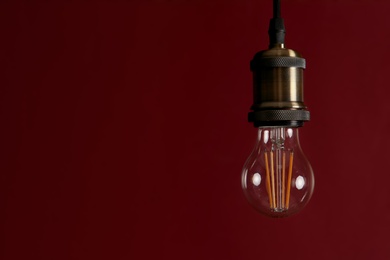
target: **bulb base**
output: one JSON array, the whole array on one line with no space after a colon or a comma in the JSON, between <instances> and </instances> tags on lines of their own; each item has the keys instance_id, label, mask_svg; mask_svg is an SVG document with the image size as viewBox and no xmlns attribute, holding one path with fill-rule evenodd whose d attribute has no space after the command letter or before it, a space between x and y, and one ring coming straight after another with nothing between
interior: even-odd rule
<instances>
[{"instance_id":1,"label":"bulb base","mask_svg":"<svg viewBox=\"0 0 390 260\"><path fill-rule=\"evenodd\" d=\"M293 50L284 48L284 44L277 44L268 50L258 52L254 57L250 65L253 76L253 104L251 108L252 112L249 113L248 120L253 123L255 127L264 126L302 126L304 122L310 120L310 114L306 106L303 101L303 71L306 66L306 62L299 53Z\"/></svg>"}]
</instances>

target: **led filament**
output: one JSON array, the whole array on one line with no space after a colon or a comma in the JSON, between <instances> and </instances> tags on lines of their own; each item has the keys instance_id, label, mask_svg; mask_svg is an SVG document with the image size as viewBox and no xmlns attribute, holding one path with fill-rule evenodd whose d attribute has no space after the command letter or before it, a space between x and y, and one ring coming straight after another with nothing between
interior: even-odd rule
<instances>
[{"instance_id":1,"label":"led filament","mask_svg":"<svg viewBox=\"0 0 390 260\"><path fill-rule=\"evenodd\" d=\"M267 192L269 199L270 208L275 211L279 212L285 210L289 208L291 180L292 176L293 152L289 150L289 162L287 182L287 187L286 184L286 152L283 148L282 155L282 164L280 164L280 151L275 151L275 162L274 159L274 151L266 152L265 151L266 176L266 184ZM269 156L270 158L270 165L269 162ZM270 172L269 167L271 170Z\"/></svg>"},{"instance_id":2,"label":"led filament","mask_svg":"<svg viewBox=\"0 0 390 260\"><path fill-rule=\"evenodd\" d=\"M262 213L272 217L283 217L293 214L302 208L310 198L314 187L314 179L311 167L300 147L298 136L298 128L294 128L274 127L275 128L259 128L259 136L254 149L247 161L243 169L242 176L242 186L245 194L252 206Z\"/></svg>"}]
</instances>

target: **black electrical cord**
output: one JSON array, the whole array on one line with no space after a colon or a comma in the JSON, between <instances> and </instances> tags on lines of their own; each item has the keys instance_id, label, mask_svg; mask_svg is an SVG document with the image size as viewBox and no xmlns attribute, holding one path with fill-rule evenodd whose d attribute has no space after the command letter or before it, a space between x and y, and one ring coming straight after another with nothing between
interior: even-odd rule
<instances>
[{"instance_id":1,"label":"black electrical cord","mask_svg":"<svg viewBox=\"0 0 390 260\"><path fill-rule=\"evenodd\" d=\"M279 0L273 0L273 17L270 21L269 31L270 44L270 48L274 47L276 45L284 44L285 36L285 30L284 21L281 17L281 1Z\"/></svg>"},{"instance_id":2,"label":"black electrical cord","mask_svg":"<svg viewBox=\"0 0 390 260\"><path fill-rule=\"evenodd\" d=\"M273 3L273 9L274 13L273 18L281 18L281 4L280 0L274 0Z\"/></svg>"}]
</instances>

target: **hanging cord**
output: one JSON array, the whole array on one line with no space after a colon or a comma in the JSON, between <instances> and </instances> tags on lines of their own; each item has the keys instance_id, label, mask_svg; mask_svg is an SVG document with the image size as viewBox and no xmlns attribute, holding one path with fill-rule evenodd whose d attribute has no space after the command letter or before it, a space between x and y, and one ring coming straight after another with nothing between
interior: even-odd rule
<instances>
[{"instance_id":1,"label":"hanging cord","mask_svg":"<svg viewBox=\"0 0 390 260\"><path fill-rule=\"evenodd\" d=\"M281 5L280 0L273 0L273 17L270 21L269 32L268 30L270 41L270 48L274 47L276 45L280 44L284 44L285 36L285 30L284 21L281 17Z\"/></svg>"},{"instance_id":2,"label":"hanging cord","mask_svg":"<svg viewBox=\"0 0 390 260\"><path fill-rule=\"evenodd\" d=\"M273 11L274 13L273 18L281 18L281 4L280 0L274 0L273 3Z\"/></svg>"}]
</instances>

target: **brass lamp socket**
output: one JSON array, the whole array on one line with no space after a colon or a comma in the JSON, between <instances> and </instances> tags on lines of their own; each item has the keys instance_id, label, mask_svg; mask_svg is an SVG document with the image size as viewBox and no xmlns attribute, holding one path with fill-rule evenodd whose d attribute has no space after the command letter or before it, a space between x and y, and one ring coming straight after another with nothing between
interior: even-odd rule
<instances>
[{"instance_id":1,"label":"brass lamp socket","mask_svg":"<svg viewBox=\"0 0 390 260\"><path fill-rule=\"evenodd\" d=\"M253 72L253 104L251 108L252 112L248 114L248 121L253 123L255 127L275 126L298 127L303 126L303 123L310 120L310 113L303 101L303 71L306 66L306 62L299 53L293 50L284 48L284 44L276 44L268 50L258 52L254 57L250 64L251 71Z\"/></svg>"}]
</instances>

